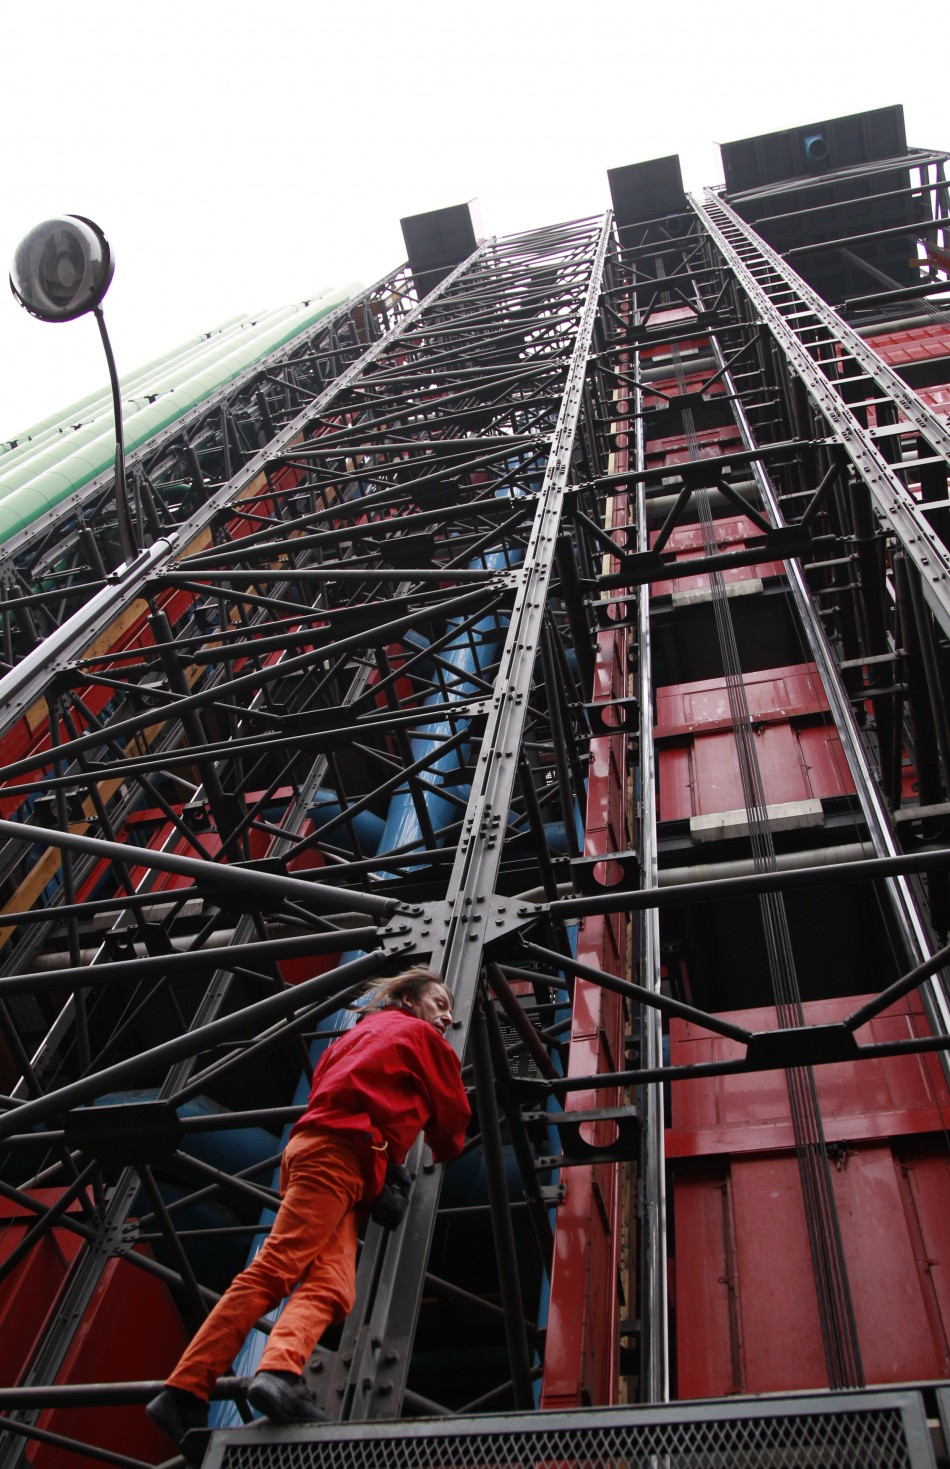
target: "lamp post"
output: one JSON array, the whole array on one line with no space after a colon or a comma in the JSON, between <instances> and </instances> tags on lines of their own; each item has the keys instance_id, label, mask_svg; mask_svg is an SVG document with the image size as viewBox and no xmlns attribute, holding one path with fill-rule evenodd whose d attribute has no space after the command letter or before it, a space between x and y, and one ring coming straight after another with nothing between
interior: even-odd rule
<instances>
[{"instance_id":1,"label":"lamp post","mask_svg":"<svg viewBox=\"0 0 950 1469\"><path fill-rule=\"evenodd\" d=\"M124 438L119 384L114 357L100 306L114 274L114 257L102 230L89 219L75 214L46 220L31 229L16 248L10 274L11 290L22 306L38 319L51 322L69 321L91 311L96 318L108 365L113 401L116 444L115 467L116 510L120 544L125 561L133 560L140 549L129 503L125 473Z\"/></svg>"}]
</instances>

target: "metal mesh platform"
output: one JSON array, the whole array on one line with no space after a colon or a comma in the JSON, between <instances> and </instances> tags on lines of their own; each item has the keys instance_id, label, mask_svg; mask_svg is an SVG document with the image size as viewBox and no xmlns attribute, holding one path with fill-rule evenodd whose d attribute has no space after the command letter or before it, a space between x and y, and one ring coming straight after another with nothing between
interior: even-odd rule
<instances>
[{"instance_id":1,"label":"metal mesh platform","mask_svg":"<svg viewBox=\"0 0 950 1469\"><path fill-rule=\"evenodd\" d=\"M914 1392L830 1395L736 1402L707 1402L673 1407L504 1416L402 1423L283 1428L262 1425L216 1434L206 1460L206 1469L488 1469L733 1469L917 1469L934 1469L935 1464L922 1397Z\"/></svg>"}]
</instances>

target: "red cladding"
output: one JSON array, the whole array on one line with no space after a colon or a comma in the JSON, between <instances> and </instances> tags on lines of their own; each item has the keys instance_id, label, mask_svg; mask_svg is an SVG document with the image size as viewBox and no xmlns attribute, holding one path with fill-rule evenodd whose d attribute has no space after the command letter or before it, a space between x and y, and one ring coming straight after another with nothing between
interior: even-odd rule
<instances>
[{"instance_id":1,"label":"red cladding","mask_svg":"<svg viewBox=\"0 0 950 1469\"><path fill-rule=\"evenodd\" d=\"M167 1287L125 1260L112 1258L107 1265L57 1380L60 1384L161 1380L186 1344L187 1335ZM37 1344L52 1326L71 1266L82 1248L82 1238L70 1229L55 1226L0 1284L0 1382L9 1386L23 1379ZM167 1443L146 1419L142 1406L115 1409L60 1409L41 1413L38 1427L156 1464L167 1458ZM7 1259L39 1216L13 1202L0 1199L0 1262ZM49 1446L33 1444L27 1462L40 1469L99 1469L102 1460ZM60 1197L57 1190L37 1190L33 1196L47 1208ZM72 1204L65 1217L79 1221L83 1217L78 1203Z\"/></svg>"},{"instance_id":2,"label":"red cladding","mask_svg":"<svg viewBox=\"0 0 950 1469\"><path fill-rule=\"evenodd\" d=\"M81 1237L67 1228L55 1228L35 1244L28 1257L30 1268L16 1267L0 1283L0 1383L10 1384L18 1381L47 1322L71 1263L81 1247ZM0 1264L5 1262L40 1216L11 1201L0 1199ZM46 1208L56 1203L59 1190L36 1190L33 1197ZM67 1212L67 1217L80 1216L77 1202Z\"/></svg>"},{"instance_id":3,"label":"red cladding","mask_svg":"<svg viewBox=\"0 0 950 1469\"><path fill-rule=\"evenodd\" d=\"M667 1153L673 1166L675 1245L677 1395L682 1398L827 1387L816 1293L784 1074L766 1073L674 1083ZM950 1166L942 1130L950 1099L936 1058L903 1056L814 1068L830 1156L832 1178L865 1373L870 1384L943 1377L950 1371L950 1281L948 1277L947 1220L950 1216ZM671 1023L671 1061L675 1066L737 1055L736 1045L688 1023ZM860 1042L900 1039L929 1029L918 1003L904 1000L857 1034ZM806 1024L832 1023L862 1004L860 996L806 1004ZM774 1010L734 1012L729 1018L755 1031L776 1027Z\"/></svg>"},{"instance_id":4,"label":"red cladding","mask_svg":"<svg viewBox=\"0 0 950 1469\"><path fill-rule=\"evenodd\" d=\"M111 1259L107 1265L57 1380L61 1383L115 1382L161 1380L181 1354L188 1338L166 1285L122 1259ZM41 1428L156 1464L168 1459L168 1443L145 1416L144 1405L104 1409L64 1408L42 1413L37 1421ZM65 1469L66 1458L71 1469L100 1469L101 1459L71 1454L51 1446L36 1445L29 1456L36 1469Z\"/></svg>"},{"instance_id":5,"label":"red cladding","mask_svg":"<svg viewBox=\"0 0 950 1469\"><path fill-rule=\"evenodd\" d=\"M744 550L749 542L761 537L761 533L747 517L740 516L715 521L711 527L717 553ZM663 554L675 554L678 564L705 555L703 527L697 524L689 524L675 529L663 549ZM711 590L712 574L685 575L685 564L675 577L653 583L651 589L653 597ZM726 586L742 582L757 582L765 578L784 575L784 565L779 561L764 561L753 565L724 570L720 573ZM651 545L656 541L659 531L651 534Z\"/></svg>"},{"instance_id":6,"label":"red cladding","mask_svg":"<svg viewBox=\"0 0 950 1469\"><path fill-rule=\"evenodd\" d=\"M711 1160L694 1169L677 1170L674 1180L677 1397L688 1398L828 1387L798 1166L793 1153ZM950 1164L942 1136L925 1144L859 1144L842 1151L832 1166L832 1180L849 1278L852 1282L857 1333L868 1384L945 1378L950 1370L950 1284L947 1273L947 1220L950 1215Z\"/></svg>"},{"instance_id":7,"label":"red cladding","mask_svg":"<svg viewBox=\"0 0 950 1469\"><path fill-rule=\"evenodd\" d=\"M827 701L815 665L805 664L745 674L743 682L754 729L757 756L767 801L769 805L838 797L855 790L835 726L829 721ZM715 678L657 689L657 720L658 818L661 822L742 809L745 804L725 678Z\"/></svg>"},{"instance_id":8,"label":"red cladding","mask_svg":"<svg viewBox=\"0 0 950 1469\"><path fill-rule=\"evenodd\" d=\"M837 1142L943 1130L942 1115L950 1115L950 1099L936 1056L893 1056L815 1067L815 1077L827 1140ZM791 1147L794 1143L784 1074L778 1070L678 1081L673 1088L667 1151L670 1158ZM672 1065L695 1064L732 1059L742 1053L737 1044L691 1023L675 1020L670 1025L670 1049ZM860 1045L905 1039L930 1032L918 1000L904 999L857 1032ZM838 1023L860 1006L861 997L847 997L805 1003L806 1024ZM778 1024L773 1007L729 1013L730 1021L753 1031L774 1030Z\"/></svg>"}]
</instances>

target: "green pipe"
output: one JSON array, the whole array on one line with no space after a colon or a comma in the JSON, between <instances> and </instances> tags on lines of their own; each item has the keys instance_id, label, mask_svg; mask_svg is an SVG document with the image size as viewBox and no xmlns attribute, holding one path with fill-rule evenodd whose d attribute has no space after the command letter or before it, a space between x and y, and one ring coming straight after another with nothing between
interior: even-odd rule
<instances>
[{"instance_id":1,"label":"green pipe","mask_svg":"<svg viewBox=\"0 0 950 1469\"><path fill-rule=\"evenodd\" d=\"M0 441L0 463L6 464L6 456L16 454L36 442L45 434L60 435L70 430L63 425L70 426L84 416L88 416L94 405L111 405L111 392L108 387L91 392L67 407L40 420L15 435L12 440ZM248 318L238 315L207 332L202 333L176 348L155 358L136 370L132 377L126 380L126 386L148 380L149 376L178 356L201 346L211 336L216 336L233 329L239 322L245 322Z\"/></svg>"},{"instance_id":2,"label":"green pipe","mask_svg":"<svg viewBox=\"0 0 950 1469\"><path fill-rule=\"evenodd\" d=\"M127 450L135 449L260 360L285 344L362 289L355 282L343 290L327 292L295 307L285 308L256 319L236 346L217 341L183 381L165 390L158 384L161 396L123 415ZM110 413L75 431L65 443L62 437L36 455L0 475L0 544L10 539L113 464L115 437Z\"/></svg>"},{"instance_id":3,"label":"green pipe","mask_svg":"<svg viewBox=\"0 0 950 1469\"><path fill-rule=\"evenodd\" d=\"M109 387L98 391L50 420L43 420L44 426L35 426L19 437L15 444L0 454L0 475L7 478L15 470L33 462L46 450L56 448L59 455L67 455L76 441L76 435L98 422L104 426L112 423L112 396ZM210 339L217 343L228 338L234 338L238 329L233 325L228 325L212 333L207 333L124 378L121 385L124 399L134 398L135 393L150 393L156 374L176 370L185 373L188 362L197 363L208 350Z\"/></svg>"},{"instance_id":4,"label":"green pipe","mask_svg":"<svg viewBox=\"0 0 950 1469\"><path fill-rule=\"evenodd\" d=\"M125 379L122 386L124 400L136 406L135 389L150 397L167 392L177 384L195 377L210 364L229 356L236 351L247 354L250 363L262 349L260 343L269 340L275 323L301 313L302 307L284 307L257 319L243 319L240 327L210 339L205 335L196 343L167 356L173 360L160 364L159 377L140 371ZM77 424L70 419L60 420L56 429L48 433L42 442L24 446L18 457L3 459L0 494L29 480L51 463L60 463L66 455L95 438L99 432L113 432L111 391L101 395L98 411L88 413L85 422ZM52 460L40 458L46 451L52 451ZM124 412L123 423L131 414L127 407ZM251 345L258 342L256 353Z\"/></svg>"},{"instance_id":5,"label":"green pipe","mask_svg":"<svg viewBox=\"0 0 950 1469\"><path fill-rule=\"evenodd\" d=\"M212 334L206 333L123 379L122 388L123 401L135 403L136 393L152 397L193 376L211 361L241 349L264 332L266 322L283 318L300 307L286 307L267 314L265 319L243 317ZM88 407L78 423L69 411L53 420L53 426L1 459L2 484L23 483L40 469L39 456L52 449L57 462L76 447L96 436L95 430L110 431L113 426L111 389L105 389L89 397Z\"/></svg>"}]
</instances>

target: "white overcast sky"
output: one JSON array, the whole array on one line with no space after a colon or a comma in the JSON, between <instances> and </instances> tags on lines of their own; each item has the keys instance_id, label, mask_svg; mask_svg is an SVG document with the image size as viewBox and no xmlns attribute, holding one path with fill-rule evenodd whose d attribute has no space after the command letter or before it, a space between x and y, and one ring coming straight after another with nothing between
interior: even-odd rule
<instances>
[{"instance_id":1,"label":"white overcast sky","mask_svg":"<svg viewBox=\"0 0 950 1469\"><path fill-rule=\"evenodd\" d=\"M861 110L902 102L911 146L950 146L945 84L946 48L940 8L912 12L875 0L837 0L798 8L752 0L624 0L403 0L402 4L373 0L166 0L145 6L138 0L44 0L38 9L9 2L0 6L0 266L5 274L20 237L38 220L62 213L86 214L102 226L116 255L116 275L104 308L121 375L226 319L302 300L320 287L375 279L404 259L399 217L477 197L486 234L501 234L603 211L608 205L607 168L678 152L689 189L722 180L717 143ZM107 374L93 318L54 327L29 318L5 287L0 292L0 441L104 384ZM914 39L899 40L904 14Z\"/></svg>"}]
</instances>

